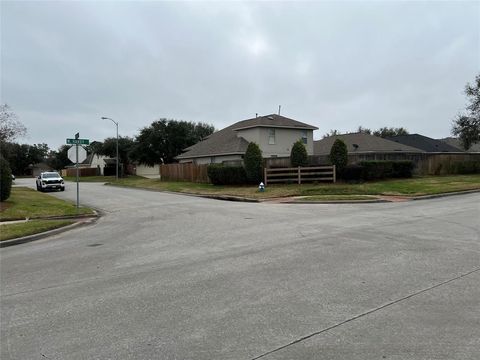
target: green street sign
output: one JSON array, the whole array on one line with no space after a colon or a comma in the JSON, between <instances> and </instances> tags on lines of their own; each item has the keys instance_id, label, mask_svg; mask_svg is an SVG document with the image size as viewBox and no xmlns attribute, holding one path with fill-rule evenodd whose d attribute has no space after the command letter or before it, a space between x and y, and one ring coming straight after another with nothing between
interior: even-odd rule
<instances>
[{"instance_id":1,"label":"green street sign","mask_svg":"<svg viewBox=\"0 0 480 360\"><path fill-rule=\"evenodd\" d=\"M75 144L84 145L89 145L89 139L75 139L67 138L66 140L66 144L70 144L77 145Z\"/></svg>"}]
</instances>

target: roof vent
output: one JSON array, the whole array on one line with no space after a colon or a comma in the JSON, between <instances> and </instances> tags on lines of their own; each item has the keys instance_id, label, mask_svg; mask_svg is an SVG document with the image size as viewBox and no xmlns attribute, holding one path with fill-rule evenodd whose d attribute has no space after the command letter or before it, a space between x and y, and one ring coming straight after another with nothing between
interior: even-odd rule
<instances>
[{"instance_id":1,"label":"roof vent","mask_svg":"<svg viewBox=\"0 0 480 360\"><path fill-rule=\"evenodd\" d=\"M274 120L273 116L268 116L268 119Z\"/></svg>"},{"instance_id":2,"label":"roof vent","mask_svg":"<svg viewBox=\"0 0 480 360\"><path fill-rule=\"evenodd\" d=\"M359 146L358 144L353 144L354 149L356 150L360 147Z\"/></svg>"}]
</instances>

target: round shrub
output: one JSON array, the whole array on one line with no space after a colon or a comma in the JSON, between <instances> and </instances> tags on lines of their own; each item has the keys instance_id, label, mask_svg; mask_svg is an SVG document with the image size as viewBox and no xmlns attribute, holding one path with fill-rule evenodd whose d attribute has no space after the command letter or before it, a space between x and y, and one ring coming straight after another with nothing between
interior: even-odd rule
<instances>
[{"instance_id":1,"label":"round shrub","mask_svg":"<svg viewBox=\"0 0 480 360\"><path fill-rule=\"evenodd\" d=\"M0 155L0 201L4 201L8 199L10 195L11 191L12 181L12 175L10 167L8 162Z\"/></svg>"},{"instance_id":2,"label":"round shrub","mask_svg":"<svg viewBox=\"0 0 480 360\"><path fill-rule=\"evenodd\" d=\"M329 157L331 164L336 166L336 170L340 175L347 164L348 160L348 151L345 142L340 139L336 139L332 146Z\"/></svg>"},{"instance_id":3,"label":"round shrub","mask_svg":"<svg viewBox=\"0 0 480 360\"><path fill-rule=\"evenodd\" d=\"M291 161L291 165L294 167L298 167L305 166L308 164L308 156L307 151L304 144L300 140L296 142L295 142L292 147L290 157Z\"/></svg>"},{"instance_id":4,"label":"round shrub","mask_svg":"<svg viewBox=\"0 0 480 360\"><path fill-rule=\"evenodd\" d=\"M262 174L263 164L262 151L256 143L251 142L248 146L244 158L244 162L247 181L251 183L260 183L263 179L263 172Z\"/></svg>"}]
</instances>

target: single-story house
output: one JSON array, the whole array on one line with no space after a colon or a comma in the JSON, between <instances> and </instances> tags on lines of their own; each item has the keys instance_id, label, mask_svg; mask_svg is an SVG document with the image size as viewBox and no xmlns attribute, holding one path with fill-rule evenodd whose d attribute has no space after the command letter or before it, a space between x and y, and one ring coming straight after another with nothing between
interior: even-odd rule
<instances>
[{"instance_id":1,"label":"single-story house","mask_svg":"<svg viewBox=\"0 0 480 360\"><path fill-rule=\"evenodd\" d=\"M106 156L97 154L98 153L92 153L87 156L87 158L78 166L82 167L95 168L97 169L97 174L100 175L104 175L105 161L106 159L110 159Z\"/></svg>"},{"instance_id":2,"label":"single-story house","mask_svg":"<svg viewBox=\"0 0 480 360\"><path fill-rule=\"evenodd\" d=\"M464 151L459 147L453 146L445 142L428 137L418 134L409 134L407 135L400 135L391 137L387 137L386 139L401 144L417 148L424 151L428 153L440 153L451 152L456 153Z\"/></svg>"},{"instance_id":3,"label":"single-story house","mask_svg":"<svg viewBox=\"0 0 480 360\"><path fill-rule=\"evenodd\" d=\"M254 142L259 145L264 158L277 157L289 157L292 146L296 141L300 140L304 143L309 155L313 155L314 151L313 146L313 131L319 128L280 115L273 114L240 121L230 126L212 134L202 141L185 149L183 153L177 157L180 163L192 162L196 164L200 164L221 163L231 161L240 161L242 160L250 142Z\"/></svg>"},{"instance_id":4,"label":"single-story house","mask_svg":"<svg viewBox=\"0 0 480 360\"><path fill-rule=\"evenodd\" d=\"M344 141L347 147L348 153L349 155L354 154L371 154L376 153L380 154L393 153L423 153L423 150L379 137L364 133L350 133L346 134L334 135L314 142L314 155L329 155L333 144L337 138Z\"/></svg>"}]
</instances>

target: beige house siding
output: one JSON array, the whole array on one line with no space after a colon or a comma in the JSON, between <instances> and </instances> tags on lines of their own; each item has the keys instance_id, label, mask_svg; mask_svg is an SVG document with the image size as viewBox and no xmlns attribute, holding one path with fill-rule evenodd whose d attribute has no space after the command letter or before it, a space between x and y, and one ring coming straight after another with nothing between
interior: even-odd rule
<instances>
[{"instance_id":1,"label":"beige house siding","mask_svg":"<svg viewBox=\"0 0 480 360\"><path fill-rule=\"evenodd\" d=\"M280 157L289 157L290 155L291 149L294 143L302 138L302 133L306 130L307 138L307 144L305 144L308 155L313 155L313 130L290 129L286 128L273 128L271 129L275 129L275 144L269 144L269 131L271 128L266 127L258 127L256 128L241 130L237 131L238 135L244 138L248 141L257 143L262 151L263 157L268 158L273 156Z\"/></svg>"},{"instance_id":2,"label":"beige house siding","mask_svg":"<svg viewBox=\"0 0 480 360\"><path fill-rule=\"evenodd\" d=\"M180 163L185 163L192 162L197 165L212 164L218 163L220 164L226 161L231 161L242 160L242 155L238 154L239 155L221 155L215 156L201 157L189 159L182 159L181 158Z\"/></svg>"},{"instance_id":3,"label":"beige house siding","mask_svg":"<svg viewBox=\"0 0 480 360\"><path fill-rule=\"evenodd\" d=\"M160 178L160 165L158 164L153 165L155 166L148 166L143 164L140 164L136 165L136 175L148 178L152 178L152 179L156 178Z\"/></svg>"},{"instance_id":4,"label":"beige house siding","mask_svg":"<svg viewBox=\"0 0 480 360\"><path fill-rule=\"evenodd\" d=\"M91 168L95 168L99 169L99 174L102 175L104 174L105 161L104 160L109 157L102 155L94 154L90 166Z\"/></svg>"}]
</instances>

